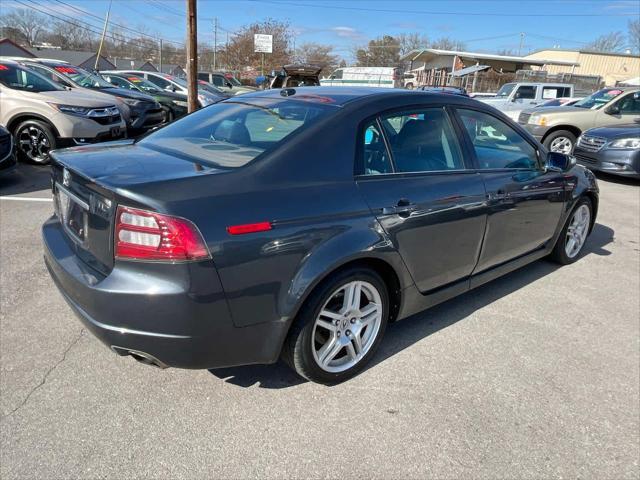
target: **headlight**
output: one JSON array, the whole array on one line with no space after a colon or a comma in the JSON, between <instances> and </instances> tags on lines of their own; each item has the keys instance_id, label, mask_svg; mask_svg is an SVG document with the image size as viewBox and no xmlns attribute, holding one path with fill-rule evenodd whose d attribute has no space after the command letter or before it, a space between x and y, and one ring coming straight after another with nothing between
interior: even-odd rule
<instances>
[{"instance_id":1,"label":"headlight","mask_svg":"<svg viewBox=\"0 0 640 480\"><path fill-rule=\"evenodd\" d=\"M546 126L547 122L547 120L545 116L535 115L531 115L531 116L528 121L528 124L543 126Z\"/></svg>"},{"instance_id":2,"label":"headlight","mask_svg":"<svg viewBox=\"0 0 640 480\"><path fill-rule=\"evenodd\" d=\"M188 107L188 103L186 101L172 100L172 103L178 106L187 108Z\"/></svg>"},{"instance_id":3,"label":"headlight","mask_svg":"<svg viewBox=\"0 0 640 480\"><path fill-rule=\"evenodd\" d=\"M48 104L53 107L53 108L63 113L73 114L75 115L86 116L87 114L92 108L88 107L77 106L69 105L64 105L52 103Z\"/></svg>"},{"instance_id":4,"label":"headlight","mask_svg":"<svg viewBox=\"0 0 640 480\"><path fill-rule=\"evenodd\" d=\"M640 148L640 138L621 138L623 139L618 139L611 142L606 148L619 149L636 149Z\"/></svg>"}]
</instances>

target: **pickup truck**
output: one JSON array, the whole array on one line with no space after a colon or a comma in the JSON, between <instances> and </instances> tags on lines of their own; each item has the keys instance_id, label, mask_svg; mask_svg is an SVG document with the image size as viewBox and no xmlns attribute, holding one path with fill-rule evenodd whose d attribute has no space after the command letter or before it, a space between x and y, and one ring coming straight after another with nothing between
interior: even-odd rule
<instances>
[{"instance_id":1,"label":"pickup truck","mask_svg":"<svg viewBox=\"0 0 640 480\"><path fill-rule=\"evenodd\" d=\"M563 97L573 97L574 90L574 86L570 84L550 83L507 83L502 86L494 97L480 98L477 99L496 108L504 113L515 121L517 121L521 111L535 106L548 100Z\"/></svg>"}]
</instances>

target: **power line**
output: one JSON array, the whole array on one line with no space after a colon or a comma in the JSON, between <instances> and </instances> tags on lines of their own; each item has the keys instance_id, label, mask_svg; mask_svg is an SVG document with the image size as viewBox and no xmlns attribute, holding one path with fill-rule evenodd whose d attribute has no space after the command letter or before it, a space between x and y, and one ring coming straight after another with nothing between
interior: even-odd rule
<instances>
[{"instance_id":1,"label":"power line","mask_svg":"<svg viewBox=\"0 0 640 480\"><path fill-rule=\"evenodd\" d=\"M95 26L88 24L83 25L75 21L71 21L41 9L33 5L25 3L20 0L12 0L15 2L26 7L44 14L63 22L85 30L93 33L100 36L102 32L94 30L93 28L89 28L87 25L95 28ZM125 37L123 37L126 41L132 45L144 48L148 48L150 46L139 43ZM115 41L121 40L111 34L106 34L105 37L109 38ZM31 0L26 0L31 2L40 7L40 5L36 3Z\"/></svg>"},{"instance_id":2,"label":"power line","mask_svg":"<svg viewBox=\"0 0 640 480\"><path fill-rule=\"evenodd\" d=\"M103 20L101 17L90 12L59 0L53 0L73 10L83 14L97 19L101 21ZM124 29L145 37L152 38L153 40L157 40L160 37L152 35L148 33L142 32L126 26L111 21L110 25ZM175 43L183 46L183 43L175 42L171 40L164 39L162 40L171 43Z\"/></svg>"},{"instance_id":3,"label":"power line","mask_svg":"<svg viewBox=\"0 0 640 480\"><path fill-rule=\"evenodd\" d=\"M447 16L497 17L525 17L529 18L540 17L624 17L637 16L637 13L573 13L569 14L557 13L512 13L490 12L470 12L460 11L456 12L446 11L403 10L359 7L354 7L339 5L329 5L317 3L311 4L305 4L287 1L257 0L247 0L256 3L266 3L270 4L308 8L320 8L336 10L362 11L366 12L411 14L422 15L420 14Z\"/></svg>"}]
</instances>

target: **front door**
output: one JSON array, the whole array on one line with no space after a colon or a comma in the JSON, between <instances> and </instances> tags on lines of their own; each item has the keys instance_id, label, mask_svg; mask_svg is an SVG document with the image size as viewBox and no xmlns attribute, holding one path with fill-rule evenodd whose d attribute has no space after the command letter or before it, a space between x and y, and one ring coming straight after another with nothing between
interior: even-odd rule
<instances>
[{"instance_id":1,"label":"front door","mask_svg":"<svg viewBox=\"0 0 640 480\"><path fill-rule=\"evenodd\" d=\"M461 149L449 116L444 108L425 108L388 114L372 120L362 131L357 183L369 206L399 252L420 291L426 292L469 277L477 261L485 228L486 214L484 209L485 189L480 175L466 168Z\"/></svg>"},{"instance_id":2,"label":"front door","mask_svg":"<svg viewBox=\"0 0 640 480\"><path fill-rule=\"evenodd\" d=\"M640 119L640 91L623 93L611 104L599 109L595 121L595 126L631 124Z\"/></svg>"},{"instance_id":3,"label":"front door","mask_svg":"<svg viewBox=\"0 0 640 480\"><path fill-rule=\"evenodd\" d=\"M478 273L543 247L553 238L562 213L566 181L561 173L546 172L541 163L536 146L503 121L487 113L469 109L457 109L458 116L468 136L468 143L475 154L476 165L484 181L487 193L487 226L481 254L475 272Z\"/></svg>"}]
</instances>

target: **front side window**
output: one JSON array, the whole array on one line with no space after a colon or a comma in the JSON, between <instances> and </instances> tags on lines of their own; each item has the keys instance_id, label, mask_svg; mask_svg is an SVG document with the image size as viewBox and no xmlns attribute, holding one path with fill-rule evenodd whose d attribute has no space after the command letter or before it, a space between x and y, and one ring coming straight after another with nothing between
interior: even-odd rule
<instances>
[{"instance_id":1,"label":"front side window","mask_svg":"<svg viewBox=\"0 0 640 480\"><path fill-rule=\"evenodd\" d=\"M533 169L537 168L538 164L536 149L511 127L497 118L485 113L472 110L459 109L458 113L473 145L480 169L502 169L506 168Z\"/></svg>"},{"instance_id":2,"label":"front side window","mask_svg":"<svg viewBox=\"0 0 640 480\"><path fill-rule=\"evenodd\" d=\"M148 75L148 80L162 89L166 89L168 86L172 86L170 82L160 77L153 75Z\"/></svg>"},{"instance_id":3,"label":"front side window","mask_svg":"<svg viewBox=\"0 0 640 480\"><path fill-rule=\"evenodd\" d=\"M198 111L149 135L140 141L140 145L169 152L175 155L184 156L221 168L240 168L260 155L275 149L283 141L295 133L310 127L318 121L336 111L336 107L304 101L285 99L279 100L253 99L252 103L236 102L219 103Z\"/></svg>"},{"instance_id":4,"label":"front side window","mask_svg":"<svg viewBox=\"0 0 640 480\"><path fill-rule=\"evenodd\" d=\"M332 75L331 76L332 79L342 79L343 77L343 70L341 69L337 69L339 70L334 71Z\"/></svg>"},{"instance_id":5,"label":"front side window","mask_svg":"<svg viewBox=\"0 0 640 480\"><path fill-rule=\"evenodd\" d=\"M464 165L459 145L445 110L441 108L430 108L396 114L382 117L381 122L389 140L393 161L397 172L424 172L454 170L464 169Z\"/></svg>"},{"instance_id":6,"label":"front side window","mask_svg":"<svg viewBox=\"0 0 640 480\"><path fill-rule=\"evenodd\" d=\"M635 92L624 97L617 102L617 106L619 107L620 114L625 115L636 115L640 114L640 92Z\"/></svg>"},{"instance_id":7,"label":"front side window","mask_svg":"<svg viewBox=\"0 0 640 480\"><path fill-rule=\"evenodd\" d=\"M17 90L21 90L35 92L41 92L63 90L63 88L36 72L18 67L10 64L0 64L0 83L9 88Z\"/></svg>"}]
</instances>

